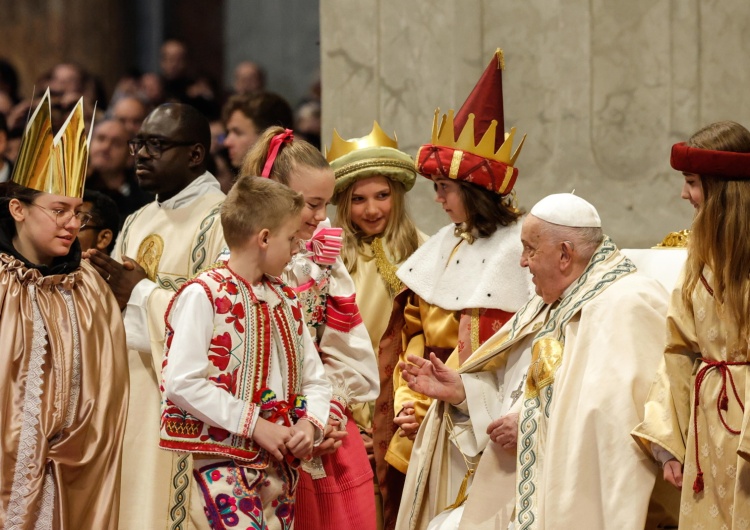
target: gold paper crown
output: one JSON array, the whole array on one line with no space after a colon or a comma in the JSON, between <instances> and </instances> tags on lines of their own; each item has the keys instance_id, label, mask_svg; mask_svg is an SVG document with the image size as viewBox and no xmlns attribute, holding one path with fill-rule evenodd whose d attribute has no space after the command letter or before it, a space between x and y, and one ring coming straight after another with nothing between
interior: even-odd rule
<instances>
[{"instance_id":1,"label":"gold paper crown","mask_svg":"<svg viewBox=\"0 0 750 530\"><path fill-rule=\"evenodd\" d=\"M41 101L32 115L25 129L12 179L14 183L32 189L52 194L78 198L82 198L91 136L86 134L83 107L83 97L79 100L58 133L53 137L52 131L50 97L48 88Z\"/></svg>"},{"instance_id":2,"label":"gold paper crown","mask_svg":"<svg viewBox=\"0 0 750 530\"><path fill-rule=\"evenodd\" d=\"M515 152L511 153L516 128L512 127L509 133L505 133L505 140L499 149L495 151L497 120L492 120L484 135L478 144L475 144L474 123L475 115L470 113L466 123L457 140L454 137L454 111L450 110L447 115L443 115L439 125L437 120L441 110L436 109L433 123L431 143L436 146L446 147L471 153L484 158L501 162L513 167L526 139L525 134Z\"/></svg>"},{"instance_id":3,"label":"gold paper crown","mask_svg":"<svg viewBox=\"0 0 750 530\"><path fill-rule=\"evenodd\" d=\"M371 147L386 147L398 149L398 144L395 133L393 139L388 136L382 129L376 121L374 121L373 129L367 136L346 140L341 137L334 128L332 142L330 149L326 149L326 160L330 162L356 150Z\"/></svg>"}]
</instances>

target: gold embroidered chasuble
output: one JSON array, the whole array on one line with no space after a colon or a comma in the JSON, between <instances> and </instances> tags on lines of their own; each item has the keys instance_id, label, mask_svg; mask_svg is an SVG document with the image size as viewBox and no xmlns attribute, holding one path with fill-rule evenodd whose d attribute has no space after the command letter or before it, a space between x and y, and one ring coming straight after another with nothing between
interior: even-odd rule
<instances>
[{"instance_id":1,"label":"gold embroidered chasuble","mask_svg":"<svg viewBox=\"0 0 750 530\"><path fill-rule=\"evenodd\" d=\"M42 276L38 270L28 268L20 261L4 253L0 257L0 372L3 378L0 408L3 449L0 454L0 527L7 529L53 528L63 530L117 527L121 449L127 411L128 389L125 336L120 311L106 284L91 266L84 262L73 273Z\"/></svg>"},{"instance_id":2,"label":"gold embroidered chasuble","mask_svg":"<svg viewBox=\"0 0 750 530\"><path fill-rule=\"evenodd\" d=\"M123 455L123 508L120 515L120 530L140 530L146 528L182 530L204 527L208 523L199 502L191 506L191 485L192 461L188 454L168 452L159 448L160 405L161 397L159 390L165 327L164 317L169 301L180 286L215 261L225 246L219 213L224 194L211 181L216 181L208 174L192 184L203 186L200 194L189 187L179 194L188 193L176 207L164 207L153 201L127 218L112 256L119 261L125 256L136 260L146 271L156 286L139 305L131 307L132 297L126 310L126 327L129 311L142 312L147 323L138 330L143 337L137 350L132 348L133 340L128 336L129 351L128 356L131 385L130 411L126 428Z\"/></svg>"},{"instance_id":3,"label":"gold embroidered chasuble","mask_svg":"<svg viewBox=\"0 0 750 530\"><path fill-rule=\"evenodd\" d=\"M692 309L687 307L682 300L683 274L672 292L667 322L667 343L657 378L650 391L643 421L632 433L650 456L652 442L667 450L684 464L680 511L680 529L735 529L750 528L750 437L748 427L750 415L747 405L748 388L747 365L718 365L710 367L709 363L735 363L748 361L748 342L739 340L737 327L720 313L710 291L713 283L710 270L705 269L703 275L706 282L697 284L692 295ZM698 473L697 464L702 468L704 488L698 494L692 489ZM696 378L702 371L699 399L696 407ZM721 405L721 395L726 395L726 411ZM696 420L698 431L697 454L695 428ZM732 434L727 428L740 432Z\"/></svg>"},{"instance_id":4,"label":"gold embroidered chasuble","mask_svg":"<svg viewBox=\"0 0 750 530\"><path fill-rule=\"evenodd\" d=\"M604 240L579 280L570 286L559 303L551 307L535 296L496 335L489 339L461 368L471 419L479 417L482 425L473 427L479 451L483 426L493 418L482 418L482 407L472 409L470 403L490 399L498 390L485 380L493 376L502 382L502 373L509 369L512 356L525 349L531 349L531 361L523 394L516 406L520 413L517 454L500 449L484 435L484 450L478 463L461 522L461 529L505 529L512 520L516 529L569 529L582 527L639 530L645 528L657 470L629 435L630 428L641 420L646 396L658 364L666 309L666 294L658 282L633 273L635 268L608 239ZM450 476L446 458L453 447L444 424L444 404L438 402L431 407L416 442L399 513L397 529L423 529L455 499L456 484L445 486ZM466 379L478 378L476 386Z\"/></svg>"}]
</instances>

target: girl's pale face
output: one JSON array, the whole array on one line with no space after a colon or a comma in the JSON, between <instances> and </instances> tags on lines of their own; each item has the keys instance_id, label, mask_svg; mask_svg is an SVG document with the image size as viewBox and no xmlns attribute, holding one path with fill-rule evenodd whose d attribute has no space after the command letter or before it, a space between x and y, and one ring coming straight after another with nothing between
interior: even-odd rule
<instances>
[{"instance_id":1,"label":"girl's pale face","mask_svg":"<svg viewBox=\"0 0 750 530\"><path fill-rule=\"evenodd\" d=\"M385 232L389 221L392 204L391 188L388 179L382 176L374 176L354 182L353 186L350 208L351 222L367 236L376 236Z\"/></svg>"},{"instance_id":2,"label":"girl's pale face","mask_svg":"<svg viewBox=\"0 0 750 530\"><path fill-rule=\"evenodd\" d=\"M699 208L704 202L703 190L700 176L692 173L683 173L685 180L680 197L689 201L695 209Z\"/></svg>"},{"instance_id":3,"label":"girl's pale face","mask_svg":"<svg viewBox=\"0 0 750 530\"><path fill-rule=\"evenodd\" d=\"M20 202L21 206L17 226L17 234L18 250L29 260L37 264L50 264L54 258L68 255L81 227L81 223L75 216L71 216L70 220L61 227L57 225L56 216L64 217L66 213L76 213L81 206L82 199L42 193L35 197L31 204Z\"/></svg>"},{"instance_id":4,"label":"girl's pale face","mask_svg":"<svg viewBox=\"0 0 750 530\"><path fill-rule=\"evenodd\" d=\"M438 177L433 179L436 196L435 201L441 204L444 210L449 216L452 222L457 224L467 222L468 218L460 190L460 186L456 181L446 178Z\"/></svg>"},{"instance_id":5,"label":"girl's pale face","mask_svg":"<svg viewBox=\"0 0 750 530\"><path fill-rule=\"evenodd\" d=\"M329 168L313 168L306 166L296 165L293 170L289 185L293 190L302 194L305 201L305 206L302 211L301 224L297 236L300 240L309 240L321 221L327 218L326 207L330 202L334 189L335 179L333 171Z\"/></svg>"}]
</instances>

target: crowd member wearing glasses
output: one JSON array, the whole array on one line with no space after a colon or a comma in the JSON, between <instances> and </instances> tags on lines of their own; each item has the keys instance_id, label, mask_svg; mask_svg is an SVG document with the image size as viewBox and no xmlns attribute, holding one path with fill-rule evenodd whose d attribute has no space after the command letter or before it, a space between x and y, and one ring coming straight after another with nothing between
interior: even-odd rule
<instances>
[{"instance_id":1,"label":"crowd member wearing glasses","mask_svg":"<svg viewBox=\"0 0 750 530\"><path fill-rule=\"evenodd\" d=\"M90 220L79 230L78 237L82 253L92 248L110 254L114 247L116 238L119 233L119 211L114 201L105 194L92 190L86 190L79 211L90 216Z\"/></svg>"},{"instance_id":2,"label":"crowd member wearing glasses","mask_svg":"<svg viewBox=\"0 0 750 530\"><path fill-rule=\"evenodd\" d=\"M192 464L189 456L158 449L161 397L159 387L164 343L164 317L170 298L183 283L214 262L225 245L219 214L220 207L225 197L216 178L205 169L211 138L208 120L194 108L184 104L163 104L147 116L138 133L128 144L135 159L136 177L142 190L155 194L157 199L126 218L111 258L96 250L90 251L90 260L109 284L123 311L129 349L128 360L132 388L123 454L121 530L172 527L176 524L188 525ZM199 501L196 514L200 521L206 520Z\"/></svg>"},{"instance_id":3,"label":"crowd member wearing glasses","mask_svg":"<svg viewBox=\"0 0 750 530\"><path fill-rule=\"evenodd\" d=\"M90 148L90 160L88 166L87 189L101 192L113 199L121 216L121 223L129 215L153 200L153 196L141 190L138 184L133 167L133 158L130 156L128 142L130 134L123 124L114 119L108 119L98 123L94 126Z\"/></svg>"},{"instance_id":4,"label":"crowd member wearing glasses","mask_svg":"<svg viewBox=\"0 0 750 530\"><path fill-rule=\"evenodd\" d=\"M0 528L57 528L63 530L116 527L118 517L120 457L128 398L127 360L124 328L115 298L95 270L82 259L77 234L91 222L91 215L81 209L86 153L80 101L61 141L74 140L58 150L49 128L51 111L47 92L26 131L11 182L3 183L0 202L0 371L3 389L0 395L0 423L3 427L0 457Z\"/></svg>"}]
</instances>

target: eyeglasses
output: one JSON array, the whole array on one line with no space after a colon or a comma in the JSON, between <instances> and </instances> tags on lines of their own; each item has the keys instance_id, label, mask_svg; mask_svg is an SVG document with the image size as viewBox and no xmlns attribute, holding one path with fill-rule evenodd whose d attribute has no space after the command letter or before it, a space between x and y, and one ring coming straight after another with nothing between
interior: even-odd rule
<instances>
[{"instance_id":1,"label":"eyeglasses","mask_svg":"<svg viewBox=\"0 0 750 530\"><path fill-rule=\"evenodd\" d=\"M140 138L133 138L128 143L130 154L134 156L145 146L146 151L151 158L156 159L160 158L164 151L179 146L185 146L197 144L198 142L192 141L175 141L167 140L156 137L149 137L144 139Z\"/></svg>"},{"instance_id":2,"label":"eyeglasses","mask_svg":"<svg viewBox=\"0 0 750 530\"><path fill-rule=\"evenodd\" d=\"M74 216L80 223L80 229L84 227L92 220L92 216L88 213L84 212L75 212L71 210L53 209L47 208L35 203L28 203L32 206L35 206L50 213L54 214L56 225L60 228L64 228L72 219Z\"/></svg>"}]
</instances>

